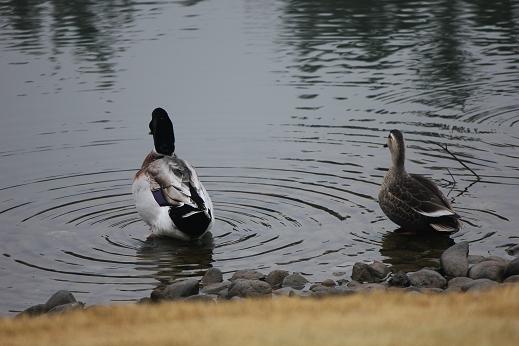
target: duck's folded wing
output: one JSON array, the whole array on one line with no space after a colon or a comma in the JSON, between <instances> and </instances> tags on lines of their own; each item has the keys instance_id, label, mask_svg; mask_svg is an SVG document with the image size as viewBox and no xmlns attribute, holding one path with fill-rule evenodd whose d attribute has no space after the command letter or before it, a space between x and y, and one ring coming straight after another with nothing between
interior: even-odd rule
<instances>
[{"instance_id":1,"label":"duck's folded wing","mask_svg":"<svg viewBox=\"0 0 519 346\"><path fill-rule=\"evenodd\" d=\"M181 167L171 160L163 159L159 159L150 164L147 171L153 196L160 206L178 206L192 203L190 196L191 195L189 187L185 182L189 180L185 172Z\"/></svg>"},{"instance_id":2,"label":"duck's folded wing","mask_svg":"<svg viewBox=\"0 0 519 346\"><path fill-rule=\"evenodd\" d=\"M190 197L197 205L201 210L212 209L212 202L211 202L207 192L202 184L199 179L197 174L195 170L187 161L182 161L185 165L186 169L189 173L189 183L188 183L190 191Z\"/></svg>"}]
</instances>

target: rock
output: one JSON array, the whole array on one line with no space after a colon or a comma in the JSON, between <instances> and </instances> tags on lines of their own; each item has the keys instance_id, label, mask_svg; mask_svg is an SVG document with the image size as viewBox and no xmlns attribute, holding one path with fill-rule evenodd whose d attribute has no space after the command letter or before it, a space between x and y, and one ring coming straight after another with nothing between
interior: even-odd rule
<instances>
[{"instance_id":1,"label":"rock","mask_svg":"<svg viewBox=\"0 0 519 346\"><path fill-rule=\"evenodd\" d=\"M340 271L335 271L337 272L333 272L332 275L338 277L346 275L346 272Z\"/></svg>"},{"instance_id":2,"label":"rock","mask_svg":"<svg viewBox=\"0 0 519 346\"><path fill-rule=\"evenodd\" d=\"M456 277L458 278L454 278L448 281L448 289L451 289L458 288L461 290L462 287L474 281L473 279L466 277Z\"/></svg>"},{"instance_id":3,"label":"rock","mask_svg":"<svg viewBox=\"0 0 519 346\"><path fill-rule=\"evenodd\" d=\"M469 292L476 292L489 289L490 288L500 285L496 282L488 279L482 278L483 279L479 279L473 280L474 281L468 283L462 287L462 291Z\"/></svg>"},{"instance_id":4,"label":"rock","mask_svg":"<svg viewBox=\"0 0 519 346\"><path fill-rule=\"evenodd\" d=\"M519 275L519 257L510 262L506 267L504 275L505 278L507 278L513 275Z\"/></svg>"},{"instance_id":5,"label":"rock","mask_svg":"<svg viewBox=\"0 0 519 346\"><path fill-rule=\"evenodd\" d=\"M427 294L431 294L429 293L436 294L443 293L444 291L443 289L439 288L419 288L419 292Z\"/></svg>"},{"instance_id":6,"label":"rock","mask_svg":"<svg viewBox=\"0 0 519 346\"><path fill-rule=\"evenodd\" d=\"M346 287L356 289L354 288L358 288L362 286L363 285L359 282L354 280L351 281L346 283Z\"/></svg>"},{"instance_id":7,"label":"rock","mask_svg":"<svg viewBox=\"0 0 519 346\"><path fill-rule=\"evenodd\" d=\"M398 272L396 273L391 275L391 276L388 281L388 285L392 287L407 287L411 285L410 280L406 273L402 272Z\"/></svg>"},{"instance_id":8,"label":"rock","mask_svg":"<svg viewBox=\"0 0 519 346\"><path fill-rule=\"evenodd\" d=\"M518 244L508 247L505 251L511 256L518 256L519 254L519 244Z\"/></svg>"},{"instance_id":9,"label":"rock","mask_svg":"<svg viewBox=\"0 0 519 346\"><path fill-rule=\"evenodd\" d=\"M200 282L201 286L206 286L217 283L221 283L223 280L223 275L221 271L219 269L215 268L211 268L206 271L206 272Z\"/></svg>"},{"instance_id":10,"label":"rock","mask_svg":"<svg viewBox=\"0 0 519 346\"><path fill-rule=\"evenodd\" d=\"M519 275L513 275L508 277L502 282L507 283L519 283Z\"/></svg>"},{"instance_id":11,"label":"rock","mask_svg":"<svg viewBox=\"0 0 519 346\"><path fill-rule=\"evenodd\" d=\"M428 288L444 288L447 282L445 278L435 271L427 269L423 269L412 273L407 273L410 280L411 285L416 287L423 288L427 287Z\"/></svg>"},{"instance_id":12,"label":"rock","mask_svg":"<svg viewBox=\"0 0 519 346\"><path fill-rule=\"evenodd\" d=\"M289 276L289 272L285 270L276 270L272 271L266 276L265 281L270 284L273 289L275 289L280 288L285 277Z\"/></svg>"},{"instance_id":13,"label":"rock","mask_svg":"<svg viewBox=\"0 0 519 346\"><path fill-rule=\"evenodd\" d=\"M17 317L28 316L35 316L43 314L47 312L48 310L46 304L39 304L32 306L23 311L18 314L17 313Z\"/></svg>"},{"instance_id":14,"label":"rock","mask_svg":"<svg viewBox=\"0 0 519 346\"><path fill-rule=\"evenodd\" d=\"M336 286L336 282L334 280L330 279L328 279L324 280L321 284L324 286L329 287L334 287Z\"/></svg>"},{"instance_id":15,"label":"rock","mask_svg":"<svg viewBox=\"0 0 519 346\"><path fill-rule=\"evenodd\" d=\"M218 296L216 295L209 295L201 294L199 295L194 295L184 298L184 301L204 302L209 302L216 303L218 298Z\"/></svg>"},{"instance_id":16,"label":"rock","mask_svg":"<svg viewBox=\"0 0 519 346\"><path fill-rule=\"evenodd\" d=\"M489 279L495 281L502 281L504 276L505 268L505 264L503 263L492 260L484 261L476 264L471 267L469 271L469 277L473 279L484 279L482 278Z\"/></svg>"},{"instance_id":17,"label":"rock","mask_svg":"<svg viewBox=\"0 0 519 346\"><path fill-rule=\"evenodd\" d=\"M498 256L492 255L494 256L489 256L485 258L485 261L495 261L501 263L505 265L507 265L510 261Z\"/></svg>"},{"instance_id":18,"label":"rock","mask_svg":"<svg viewBox=\"0 0 519 346\"><path fill-rule=\"evenodd\" d=\"M152 304L153 302L151 298L149 297L144 297L140 299L135 303L140 304Z\"/></svg>"},{"instance_id":19,"label":"rock","mask_svg":"<svg viewBox=\"0 0 519 346\"><path fill-rule=\"evenodd\" d=\"M282 287L291 287L295 289L300 290L304 288L304 287L308 282L308 280L298 273L293 273L284 278L282 285Z\"/></svg>"},{"instance_id":20,"label":"rock","mask_svg":"<svg viewBox=\"0 0 519 346\"><path fill-rule=\"evenodd\" d=\"M358 287L354 289L355 291L360 292L367 292L380 291L384 291L388 288L384 285L379 283L366 283L362 284Z\"/></svg>"},{"instance_id":21,"label":"rock","mask_svg":"<svg viewBox=\"0 0 519 346\"><path fill-rule=\"evenodd\" d=\"M58 314L74 310L83 309L84 307L84 303L80 302L71 302L73 303L61 304L63 305L58 305L54 307L47 312L50 314Z\"/></svg>"},{"instance_id":22,"label":"rock","mask_svg":"<svg viewBox=\"0 0 519 346\"><path fill-rule=\"evenodd\" d=\"M74 297L72 293L66 290L60 290L55 293L49 298L45 304L47 308L47 310L50 310L59 305L62 305L77 302L75 297Z\"/></svg>"},{"instance_id":23,"label":"rock","mask_svg":"<svg viewBox=\"0 0 519 346\"><path fill-rule=\"evenodd\" d=\"M219 296L219 292L220 292L227 289L231 285L231 281L223 281L225 282L214 283L204 287L201 290L202 293L207 294L218 294Z\"/></svg>"},{"instance_id":24,"label":"rock","mask_svg":"<svg viewBox=\"0 0 519 346\"><path fill-rule=\"evenodd\" d=\"M385 277L389 274L390 270L386 265L380 262L376 261L373 263L368 265L368 264L360 262L355 263L353 267L352 274L352 279L359 282L374 283L383 281Z\"/></svg>"},{"instance_id":25,"label":"rock","mask_svg":"<svg viewBox=\"0 0 519 346\"><path fill-rule=\"evenodd\" d=\"M447 277L462 277L467 276L468 268L468 258L469 246L468 242L464 241L454 245L450 247L441 254L440 260L440 264L443 271Z\"/></svg>"},{"instance_id":26,"label":"rock","mask_svg":"<svg viewBox=\"0 0 519 346\"><path fill-rule=\"evenodd\" d=\"M271 286L267 283L263 281L258 280L238 279L232 282L229 288L228 294L228 298L237 297L235 296L244 297L257 297L261 296L270 295L272 291Z\"/></svg>"},{"instance_id":27,"label":"rock","mask_svg":"<svg viewBox=\"0 0 519 346\"><path fill-rule=\"evenodd\" d=\"M293 288L289 287L285 287L277 289L271 292L277 296L292 296L293 290L294 292Z\"/></svg>"},{"instance_id":28,"label":"rock","mask_svg":"<svg viewBox=\"0 0 519 346\"><path fill-rule=\"evenodd\" d=\"M244 270L239 270L234 273L230 280L230 281L234 281L239 279L256 280L264 280L266 276L262 273L255 270L250 269L246 269Z\"/></svg>"},{"instance_id":29,"label":"rock","mask_svg":"<svg viewBox=\"0 0 519 346\"><path fill-rule=\"evenodd\" d=\"M151 294L151 299L154 301L166 299L167 300L171 300L183 298L194 295L197 295L199 292L199 281L196 279L187 279L185 280L177 281L163 288L155 289Z\"/></svg>"},{"instance_id":30,"label":"rock","mask_svg":"<svg viewBox=\"0 0 519 346\"><path fill-rule=\"evenodd\" d=\"M315 285L310 289L312 293L310 294L314 297L321 297L334 295L338 294L337 288L333 287L325 286L321 284L316 284L318 285Z\"/></svg>"},{"instance_id":31,"label":"rock","mask_svg":"<svg viewBox=\"0 0 519 346\"><path fill-rule=\"evenodd\" d=\"M468 263L471 264L476 264L485 261L485 257L480 255L468 255Z\"/></svg>"}]
</instances>

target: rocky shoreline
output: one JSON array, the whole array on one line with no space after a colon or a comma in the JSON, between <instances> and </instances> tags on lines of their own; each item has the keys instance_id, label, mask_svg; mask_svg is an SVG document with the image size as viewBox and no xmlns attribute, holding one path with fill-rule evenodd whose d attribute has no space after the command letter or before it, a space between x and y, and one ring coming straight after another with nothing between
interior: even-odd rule
<instances>
[{"instance_id":1,"label":"rocky shoreline","mask_svg":"<svg viewBox=\"0 0 519 346\"><path fill-rule=\"evenodd\" d=\"M347 295L374 291L407 292L417 294L423 293L478 292L487 289L519 282L519 257L509 260L496 256L487 256L469 255L469 242L460 242L445 250L440 257L440 266L438 270L431 268L423 268L415 272L394 272L391 267L381 262L375 261L370 264L358 262L353 265L351 280L343 279L338 280L328 279L321 282L309 282L303 275L282 270L274 270L267 274L254 270L240 270L235 272L230 279L224 280L222 272L216 268L210 268L201 279L183 279L170 283L164 283L152 291L150 296L139 300L138 304L151 304L166 301L188 301L217 302L261 297L266 298L274 298L283 296L294 297L319 297ZM85 304L76 300L73 294L68 291L62 290L52 295L46 303L34 305L16 316L30 316L61 313L72 310L85 309Z\"/></svg>"}]
</instances>

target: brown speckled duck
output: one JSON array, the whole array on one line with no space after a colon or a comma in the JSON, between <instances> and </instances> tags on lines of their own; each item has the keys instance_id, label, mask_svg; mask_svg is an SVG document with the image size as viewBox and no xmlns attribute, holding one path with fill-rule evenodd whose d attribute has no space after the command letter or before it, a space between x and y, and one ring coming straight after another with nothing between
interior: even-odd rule
<instances>
[{"instance_id":1,"label":"brown speckled duck","mask_svg":"<svg viewBox=\"0 0 519 346\"><path fill-rule=\"evenodd\" d=\"M382 183L378 198L380 207L387 217L407 231L421 232L430 230L449 233L455 232L460 229L459 215L453 210L449 202L432 180L419 175L407 173L404 166L405 160L405 147L403 135L399 130L391 130L386 144L390 151L392 160L392 166L387 172Z\"/></svg>"}]
</instances>

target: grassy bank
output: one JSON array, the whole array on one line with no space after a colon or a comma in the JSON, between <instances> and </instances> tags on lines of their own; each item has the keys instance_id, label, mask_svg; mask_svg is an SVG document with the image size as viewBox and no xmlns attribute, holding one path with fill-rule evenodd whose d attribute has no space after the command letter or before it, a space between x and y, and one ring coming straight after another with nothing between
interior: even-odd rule
<instances>
[{"instance_id":1,"label":"grassy bank","mask_svg":"<svg viewBox=\"0 0 519 346\"><path fill-rule=\"evenodd\" d=\"M11 345L220 345L232 346L281 345L370 345L519 345L519 285L500 288L486 293L473 294L421 295L416 294L390 293L360 294L351 296L320 299L283 298L272 300L250 300L217 304L176 302L157 305L133 305L102 307L60 315L29 318L7 318L0 320L0 345Z\"/></svg>"}]
</instances>

